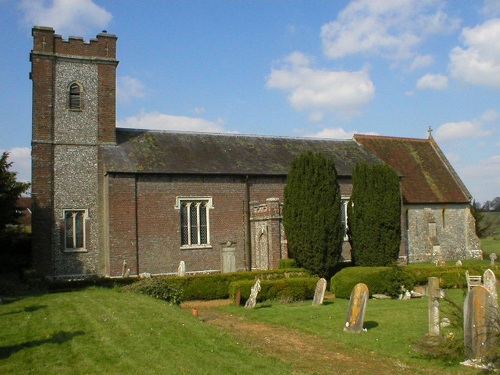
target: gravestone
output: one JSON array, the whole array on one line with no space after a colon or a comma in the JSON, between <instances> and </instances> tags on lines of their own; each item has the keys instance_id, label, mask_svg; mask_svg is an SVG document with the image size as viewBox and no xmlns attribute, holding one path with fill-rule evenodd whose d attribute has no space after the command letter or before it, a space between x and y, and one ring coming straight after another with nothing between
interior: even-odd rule
<instances>
[{"instance_id":1,"label":"gravestone","mask_svg":"<svg viewBox=\"0 0 500 375\"><path fill-rule=\"evenodd\" d=\"M438 299L440 296L439 277L429 277L428 280L427 295L428 293L428 307L429 335L434 336L438 336L440 332L439 305Z\"/></svg>"},{"instance_id":2,"label":"gravestone","mask_svg":"<svg viewBox=\"0 0 500 375\"><path fill-rule=\"evenodd\" d=\"M126 272L127 268L127 261L125 260L123 261L122 270L122 277L125 277Z\"/></svg>"},{"instance_id":3,"label":"gravestone","mask_svg":"<svg viewBox=\"0 0 500 375\"><path fill-rule=\"evenodd\" d=\"M317 283L313 300L312 305L315 306L323 304L324 297L326 289L327 283L327 281L323 278L321 278Z\"/></svg>"},{"instance_id":4,"label":"gravestone","mask_svg":"<svg viewBox=\"0 0 500 375\"><path fill-rule=\"evenodd\" d=\"M184 277L186 273L186 269L185 262L181 260L178 267L178 276L183 277Z\"/></svg>"},{"instance_id":5,"label":"gravestone","mask_svg":"<svg viewBox=\"0 0 500 375\"><path fill-rule=\"evenodd\" d=\"M359 333L363 331L364 317L369 296L369 291L367 285L362 283L358 283L353 289L351 293L349 306L347 314L346 321L344 328L344 331L351 333Z\"/></svg>"},{"instance_id":6,"label":"gravestone","mask_svg":"<svg viewBox=\"0 0 500 375\"><path fill-rule=\"evenodd\" d=\"M466 357L470 360L480 360L484 355L495 343L495 333L498 332L498 310L491 294L487 289L482 286L476 286L469 291L464 303L464 340Z\"/></svg>"},{"instance_id":7,"label":"gravestone","mask_svg":"<svg viewBox=\"0 0 500 375\"><path fill-rule=\"evenodd\" d=\"M461 267L462 265L462 264L461 260L457 260L456 264L454 264L458 267Z\"/></svg>"},{"instance_id":8,"label":"gravestone","mask_svg":"<svg viewBox=\"0 0 500 375\"><path fill-rule=\"evenodd\" d=\"M251 289L251 293L249 299L246 301L245 308L253 308L256 306L256 302L257 296L261 289L260 280L261 279L258 279Z\"/></svg>"},{"instance_id":9,"label":"gravestone","mask_svg":"<svg viewBox=\"0 0 500 375\"><path fill-rule=\"evenodd\" d=\"M492 296L495 302L495 304L498 308L498 303L497 282L496 277L493 271L489 269L488 269L484 272L483 277L483 284L484 286Z\"/></svg>"},{"instance_id":10,"label":"gravestone","mask_svg":"<svg viewBox=\"0 0 500 375\"><path fill-rule=\"evenodd\" d=\"M497 257L496 253L491 253L490 256L490 264L493 268L495 265L495 261L497 258Z\"/></svg>"}]
</instances>

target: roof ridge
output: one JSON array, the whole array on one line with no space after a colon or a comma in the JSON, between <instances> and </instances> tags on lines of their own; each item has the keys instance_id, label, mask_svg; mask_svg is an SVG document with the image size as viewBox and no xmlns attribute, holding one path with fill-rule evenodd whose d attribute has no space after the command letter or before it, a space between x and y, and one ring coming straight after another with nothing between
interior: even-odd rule
<instances>
[{"instance_id":1,"label":"roof ridge","mask_svg":"<svg viewBox=\"0 0 500 375\"><path fill-rule=\"evenodd\" d=\"M365 138L380 138L390 140L399 140L414 141L425 142L429 142L429 138L419 138L407 137L387 136L380 135L360 134L354 134L354 139L356 139L356 137Z\"/></svg>"}]
</instances>

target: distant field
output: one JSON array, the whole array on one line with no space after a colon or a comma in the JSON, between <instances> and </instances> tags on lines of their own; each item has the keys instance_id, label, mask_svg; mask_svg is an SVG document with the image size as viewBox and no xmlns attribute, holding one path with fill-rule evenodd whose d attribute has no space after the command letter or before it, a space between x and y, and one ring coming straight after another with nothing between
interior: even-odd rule
<instances>
[{"instance_id":1,"label":"distant field","mask_svg":"<svg viewBox=\"0 0 500 375\"><path fill-rule=\"evenodd\" d=\"M481 239L481 243L483 252L488 255L494 252L495 253L499 256L500 256L500 238L496 237L497 238L491 237L487 237L489 238L485 238Z\"/></svg>"}]
</instances>

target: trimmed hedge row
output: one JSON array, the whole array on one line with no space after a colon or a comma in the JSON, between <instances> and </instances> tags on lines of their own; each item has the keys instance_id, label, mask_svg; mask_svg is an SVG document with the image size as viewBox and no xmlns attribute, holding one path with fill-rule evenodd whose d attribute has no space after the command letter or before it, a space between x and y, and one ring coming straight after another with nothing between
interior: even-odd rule
<instances>
[{"instance_id":1,"label":"trimmed hedge row","mask_svg":"<svg viewBox=\"0 0 500 375\"><path fill-rule=\"evenodd\" d=\"M414 285L414 278L404 272L402 268L398 267L350 267L342 270L331 278L331 290L337 298L345 298L349 299L352 290L357 283L365 283L368 287L370 295L377 294L384 294L395 297L401 294L401 286L403 285L406 289L411 290Z\"/></svg>"},{"instance_id":2,"label":"trimmed hedge row","mask_svg":"<svg viewBox=\"0 0 500 375\"><path fill-rule=\"evenodd\" d=\"M298 278L290 278L275 280L267 280L261 281L261 289L257 297L257 301L260 302L268 300L278 300L286 302L290 302L311 299L314 297L316 284L319 279L318 277L302 277ZM249 299L252 287L256 281L242 280L240 281L231 282L229 289L229 298L236 302L238 293L239 292L240 298L239 303L243 304Z\"/></svg>"},{"instance_id":3,"label":"trimmed hedge row","mask_svg":"<svg viewBox=\"0 0 500 375\"><path fill-rule=\"evenodd\" d=\"M440 286L445 289L463 289L467 288L465 273L468 269L470 275L482 275L488 267L477 265L469 265L459 267L453 266L446 266L442 267L432 266L379 267L353 267L345 268L336 274L331 279L331 291L339 298L349 298L353 287L358 283L366 283L369 289L370 295L377 294L384 294L396 297L401 293L402 284L406 289L410 290L416 285L426 285L429 277L440 277ZM496 266L491 269L500 279L500 268Z\"/></svg>"},{"instance_id":4,"label":"trimmed hedge row","mask_svg":"<svg viewBox=\"0 0 500 375\"><path fill-rule=\"evenodd\" d=\"M232 282L243 280L249 280L254 283L257 278L264 280L269 280L299 277L310 277L309 272L303 269L284 269L280 270L275 270L252 272L240 272L220 274L196 275L191 275L182 277L174 276L155 277L148 279L143 279L123 289L151 295L156 298L179 304L183 300L203 300L226 299L229 297L229 287Z\"/></svg>"}]
</instances>

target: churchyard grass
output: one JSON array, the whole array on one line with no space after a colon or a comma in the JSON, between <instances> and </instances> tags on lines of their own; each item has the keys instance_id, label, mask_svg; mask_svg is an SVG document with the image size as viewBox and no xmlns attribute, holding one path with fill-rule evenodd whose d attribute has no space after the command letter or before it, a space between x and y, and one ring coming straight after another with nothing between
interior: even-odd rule
<instances>
[{"instance_id":1,"label":"churchyard grass","mask_svg":"<svg viewBox=\"0 0 500 375\"><path fill-rule=\"evenodd\" d=\"M417 341L428 332L428 299L426 297L410 300L379 300L369 299L367 307L364 326L367 332L355 334L343 332L349 301L345 299L328 299L323 306L311 306L310 301L290 304L275 302L265 302L258 305L256 309L250 310L233 305L218 307L226 312L261 322L265 322L298 330L314 335L331 342L352 353L356 353L362 358L365 353L374 353L382 359L388 359L401 364L402 368L409 366L420 369L423 374L436 371L440 373L472 374L478 372L455 363L451 364L444 361L427 358L413 349ZM451 290L446 293L454 301L463 304L464 294L463 290ZM457 340L464 340L454 328L446 328L441 331L446 334L454 332ZM446 303L442 301L440 306L445 307ZM442 313L441 318L446 315Z\"/></svg>"},{"instance_id":2,"label":"churchyard grass","mask_svg":"<svg viewBox=\"0 0 500 375\"><path fill-rule=\"evenodd\" d=\"M113 289L91 288L85 290L25 297L11 301L5 300L0 306L0 374L204 374L244 374L267 373L268 368L278 374L290 374L290 368L278 360L253 353L221 331L204 323L184 310L141 294L120 292Z\"/></svg>"},{"instance_id":3,"label":"churchyard grass","mask_svg":"<svg viewBox=\"0 0 500 375\"><path fill-rule=\"evenodd\" d=\"M500 235L495 236L497 237L492 237L482 238L481 241L482 248L484 253L487 254L496 253L499 258L500 256Z\"/></svg>"}]
</instances>

